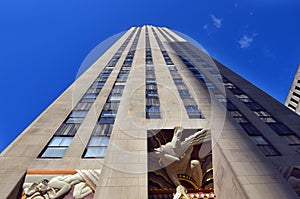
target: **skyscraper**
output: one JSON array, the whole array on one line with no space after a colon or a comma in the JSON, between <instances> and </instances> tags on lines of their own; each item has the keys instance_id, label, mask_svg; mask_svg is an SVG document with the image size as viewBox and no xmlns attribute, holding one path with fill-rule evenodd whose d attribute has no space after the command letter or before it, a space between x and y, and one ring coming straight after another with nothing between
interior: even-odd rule
<instances>
[{"instance_id":1,"label":"skyscraper","mask_svg":"<svg viewBox=\"0 0 300 199\"><path fill-rule=\"evenodd\" d=\"M300 118L290 110L268 95L212 58L202 49L196 47L178 34L166 28L145 26L131 28L91 66L22 133L0 156L0 196L6 198L139 198L178 198L186 193L193 198L239 198L299 198L300 188L300 141L299 137L300 125Z\"/></svg>"},{"instance_id":2,"label":"skyscraper","mask_svg":"<svg viewBox=\"0 0 300 199\"><path fill-rule=\"evenodd\" d=\"M296 73L293 81L289 92L285 102L285 106L286 106L290 109L298 114L300 114L300 107L298 106L300 99L300 64L299 66Z\"/></svg>"}]
</instances>

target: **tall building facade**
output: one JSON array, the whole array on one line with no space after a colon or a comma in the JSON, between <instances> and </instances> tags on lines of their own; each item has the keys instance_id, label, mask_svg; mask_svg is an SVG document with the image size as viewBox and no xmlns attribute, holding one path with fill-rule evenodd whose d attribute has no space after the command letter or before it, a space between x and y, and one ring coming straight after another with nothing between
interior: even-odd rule
<instances>
[{"instance_id":1,"label":"tall building facade","mask_svg":"<svg viewBox=\"0 0 300 199\"><path fill-rule=\"evenodd\" d=\"M153 198L237 198L241 199L284 198L299 198L300 188L300 117L268 95L211 57L203 50L195 47L178 34L166 28L144 26L131 28L91 66L24 131L0 156L0 198L125 198L136 198L140 199Z\"/></svg>"},{"instance_id":2,"label":"tall building facade","mask_svg":"<svg viewBox=\"0 0 300 199\"><path fill-rule=\"evenodd\" d=\"M298 114L300 114L300 106L298 106L298 105L300 101L300 65L299 65L293 81L289 92L285 102L285 106L286 106L290 109Z\"/></svg>"}]
</instances>

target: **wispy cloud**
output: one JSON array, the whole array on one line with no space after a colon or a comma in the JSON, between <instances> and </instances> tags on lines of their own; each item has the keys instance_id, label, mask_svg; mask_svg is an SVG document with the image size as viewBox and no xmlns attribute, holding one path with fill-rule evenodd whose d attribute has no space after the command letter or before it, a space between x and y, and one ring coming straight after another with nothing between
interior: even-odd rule
<instances>
[{"instance_id":1,"label":"wispy cloud","mask_svg":"<svg viewBox=\"0 0 300 199\"><path fill-rule=\"evenodd\" d=\"M214 15L210 15L214 25L216 28L221 28L222 24L222 21L224 21L220 18L218 18Z\"/></svg>"},{"instance_id":2,"label":"wispy cloud","mask_svg":"<svg viewBox=\"0 0 300 199\"><path fill-rule=\"evenodd\" d=\"M207 30L208 28L208 24L205 24L203 27L204 30Z\"/></svg>"},{"instance_id":3,"label":"wispy cloud","mask_svg":"<svg viewBox=\"0 0 300 199\"><path fill-rule=\"evenodd\" d=\"M257 34L253 34L252 36L243 35L242 37L238 42L240 46L240 48L246 48L250 47L254 40L254 38L256 35Z\"/></svg>"}]
</instances>

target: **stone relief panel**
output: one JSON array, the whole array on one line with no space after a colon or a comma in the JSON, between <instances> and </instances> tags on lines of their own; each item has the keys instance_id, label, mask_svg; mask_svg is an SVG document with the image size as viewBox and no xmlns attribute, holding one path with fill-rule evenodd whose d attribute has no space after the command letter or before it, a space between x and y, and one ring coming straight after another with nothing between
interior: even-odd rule
<instances>
[{"instance_id":1,"label":"stone relief panel","mask_svg":"<svg viewBox=\"0 0 300 199\"><path fill-rule=\"evenodd\" d=\"M174 129L152 130L148 130L148 182L149 198L155 198L160 195L164 195L164 198L184 198L189 199L191 194L196 194L200 195L207 194L212 198L214 198L213 187L213 174L212 157L210 135L210 131L203 129L184 129L181 127L175 127Z\"/></svg>"},{"instance_id":2,"label":"stone relief panel","mask_svg":"<svg viewBox=\"0 0 300 199\"><path fill-rule=\"evenodd\" d=\"M23 185L23 193L21 199L93 199L96 187L98 182L100 178L100 170L53 170L28 170Z\"/></svg>"}]
</instances>

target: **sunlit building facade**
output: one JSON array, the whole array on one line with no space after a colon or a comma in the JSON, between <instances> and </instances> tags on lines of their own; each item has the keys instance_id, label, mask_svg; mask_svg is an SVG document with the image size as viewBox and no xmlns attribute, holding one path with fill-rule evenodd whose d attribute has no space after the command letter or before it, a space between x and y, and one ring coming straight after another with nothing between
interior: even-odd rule
<instances>
[{"instance_id":1,"label":"sunlit building facade","mask_svg":"<svg viewBox=\"0 0 300 199\"><path fill-rule=\"evenodd\" d=\"M186 36L166 28L145 26L131 28L100 57L27 128L0 156L0 198L108 198L169 199L173 198L179 185L186 189L188 198L216 198L220 199L237 198L257 199L270 198L299 198L300 188L300 118L289 109L211 57L200 47L192 44ZM175 142L175 138L179 139L173 147L174 154L161 152ZM196 138L203 129L207 132ZM184 151L177 156L178 149Z\"/></svg>"},{"instance_id":2,"label":"sunlit building facade","mask_svg":"<svg viewBox=\"0 0 300 199\"><path fill-rule=\"evenodd\" d=\"M300 114L300 106L298 106L298 105L300 101L300 67L298 67L298 68L293 81L289 92L285 102L285 106L286 106L290 109L298 114Z\"/></svg>"}]
</instances>

